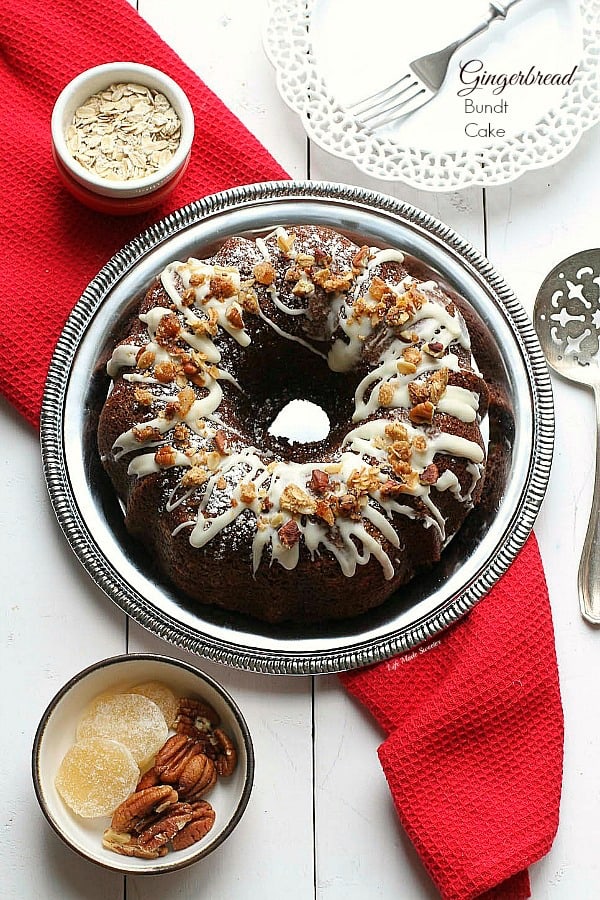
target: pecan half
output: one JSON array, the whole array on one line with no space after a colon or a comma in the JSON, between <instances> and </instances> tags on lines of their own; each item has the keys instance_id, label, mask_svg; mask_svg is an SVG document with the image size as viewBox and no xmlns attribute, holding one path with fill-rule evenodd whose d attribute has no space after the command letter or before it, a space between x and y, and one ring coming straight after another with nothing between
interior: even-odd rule
<instances>
[{"instance_id":1,"label":"pecan half","mask_svg":"<svg viewBox=\"0 0 600 900\"><path fill-rule=\"evenodd\" d=\"M154 766L144 773L140 779L136 787L136 792L138 792L157 785L160 784L160 777Z\"/></svg>"},{"instance_id":2,"label":"pecan half","mask_svg":"<svg viewBox=\"0 0 600 900\"><path fill-rule=\"evenodd\" d=\"M176 730L178 734L186 734L196 739L203 737L214 727L220 724L220 718L216 711L207 703L196 698L181 698L179 702L176 720Z\"/></svg>"},{"instance_id":3,"label":"pecan half","mask_svg":"<svg viewBox=\"0 0 600 900\"><path fill-rule=\"evenodd\" d=\"M187 764L201 751L201 747L191 738L184 734L176 734L169 738L156 755L154 767L160 779L163 783L176 785Z\"/></svg>"},{"instance_id":4,"label":"pecan half","mask_svg":"<svg viewBox=\"0 0 600 900\"><path fill-rule=\"evenodd\" d=\"M168 851L167 847L163 846L156 849L140 846L137 841L128 834L122 834L115 832L110 828L107 828L103 835L102 843L105 848L124 856L148 859L155 859L166 855Z\"/></svg>"},{"instance_id":5,"label":"pecan half","mask_svg":"<svg viewBox=\"0 0 600 900\"><path fill-rule=\"evenodd\" d=\"M112 816L111 825L113 831L122 834L131 834L140 823L147 817L162 812L178 800L177 792L171 787L167 785L157 785L131 794L124 802L117 807Z\"/></svg>"},{"instance_id":6,"label":"pecan half","mask_svg":"<svg viewBox=\"0 0 600 900\"><path fill-rule=\"evenodd\" d=\"M192 818L172 840L172 846L174 850L178 850L185 849L200 840L210 831L214 824L215 820L215 811L208 802L201 800L191 805L192 809Z\"/></svg>"},{"instance_id":7,"label":"pecan half","mask_svg":"<svg viewBox=\"0 0 600 900\"><path fill-rule=\"evenodd\" d=\"M187 804L176 803L140 833L137 839L138 846L146 850L156 851L168 844L192 819L192 810Z\"/></svg>"},{"instance_id":8,"label":"pecan half","mask_svg":"<svg viewBox=\"0 0 600 900\"><path fill-rule=\"evenodd\" d=\"M184 800L191 802L197 801L217 783L217 771L214 761L204 754L200 753L192 758L187 764L181 773L177 784L179 796Z\"/></svg>"},{"instance_id":9,"label":"pecan half","mask_svg":"<svg viewBox=\"0 0 600 900\"><path fill-rule=\"evenodd\" d=\"M237 764L237 752L232 740L227 733L220 728L216 728L210 737L210 743L217 772L220 777L229 777L235 769Z\"/></svg>"}]
</instances>

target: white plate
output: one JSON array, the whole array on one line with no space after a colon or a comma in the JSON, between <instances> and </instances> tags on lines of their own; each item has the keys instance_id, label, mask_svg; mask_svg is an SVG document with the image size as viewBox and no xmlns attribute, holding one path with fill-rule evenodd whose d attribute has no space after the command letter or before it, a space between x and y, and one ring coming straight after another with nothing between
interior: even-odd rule
<instances>
[{"instance_id":1,"label":"white plate","mask_svg":"<svg viewBox=\"0 0 600 900\"><path fill-rule=\"evenodd\" d=\"M394 0L369 0L368 4L354 0L270 0L264 38L265 50L275 68L279 92L291 108L300 115L310 138L328 152L351 161L368 176L393 181L403 181L423 190L454 190L471 185L505 184L528 170L551 165L574 149L583 132L600 119L598 56L600 49L600 0L524 0L507 14L505 22L494 22L486 32L456 51L444 84L438 95L417 113L370 133L345 108L396 80L412 59L447 45L486 17L488 5L484 0L462 0L461 4L438 0L429 0L428 4ZM535 70L567 76L576 67L568 86L509 85L497 95L489 83L464 97L457 94L467 86L460 76L460 65L470 60L481 60L483 73L498 75ZM488 124L494 129L494 137L488 135Z\"/></svg>"}]
</instances>

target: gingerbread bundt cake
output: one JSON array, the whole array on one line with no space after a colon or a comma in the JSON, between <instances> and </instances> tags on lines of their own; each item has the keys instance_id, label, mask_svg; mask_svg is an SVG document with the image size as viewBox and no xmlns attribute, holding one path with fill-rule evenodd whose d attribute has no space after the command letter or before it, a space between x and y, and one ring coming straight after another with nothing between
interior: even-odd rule
<instances>
[{"instance_id":1,"label":"gingerbread bundt cake","mask_svg":"<svg viewBox=\"0 0 600 900\"><path fill-rule=\"evenodd\" d=\"M162 575L194 601L252 615L268 622L312 622L356 615L383 603L398 588L435 561L481 495L485 466L485 447L479 425L488 403L488 390L472 359L468 329L455 301L434 281L418 280L419 266L396 250L359 246L341 234L319 226L278 227L265 238L230 237L211 259L170 263L150 287L107 364L113 384L100 416L98 439L101 461L126 509L126 529L145 546ZM330 433L321 441L294 444L268 430L278 411L296 397L317 403L330 417Z\"/></svg>"}]
</instances>

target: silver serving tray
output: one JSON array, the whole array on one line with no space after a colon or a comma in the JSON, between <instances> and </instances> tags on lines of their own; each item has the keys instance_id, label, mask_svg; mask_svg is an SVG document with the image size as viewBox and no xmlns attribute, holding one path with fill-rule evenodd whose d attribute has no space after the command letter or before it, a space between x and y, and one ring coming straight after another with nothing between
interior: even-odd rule
<instances>
[{"instance_id":1,"label":"silver serving tray","mask_svg":"<svg viewBox=\"0 0 600 900\"><path fill-rule=\"evenodd\" d=\"M54 511L70 545L97 585L125 612L148 630L179 646L220 663L265 673L310 674L339 671L374 663L408 649L433 636L468 612L504 573L530 533L549 479L554 429L552 393L546 365L530 321L513 294L487 260L448 227L425 213L390 197L345 185L303 182L275 182L234 189L200 200L160 221L117 253L87 287L66 323L51 362L42 409L41 438L45 476ZM128 536L123 525L123 512L100 466L96 446L96 420L110 385L104 367L120 328L157 272L173 259L210 255L229 235L265 233L277 225L312 223L335 227L364 244L399 247L425 262L438 276L467 299L475 316L483 323L497 358L495 377L508 398L509 414L502 423L490 422L490 453L495 442L503 460L498 489L483 510L474 510L460 536L449 544L439 563L376 610L351 620L316 626L271 626L237 615L197 606L160 580L142 549Z\"/></svg>"}]
</instances>

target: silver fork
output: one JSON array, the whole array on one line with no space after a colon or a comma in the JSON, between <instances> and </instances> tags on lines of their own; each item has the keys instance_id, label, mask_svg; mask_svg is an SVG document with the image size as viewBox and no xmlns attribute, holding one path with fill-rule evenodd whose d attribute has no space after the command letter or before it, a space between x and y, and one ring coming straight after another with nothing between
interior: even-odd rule
<instances>
[{"instance_id":1,"label":"silver fork","mask_svg":"<svg viewBox=\"0 0 600 900\"><path fill-rule=\"evenodd\" d=\"M508 10L521 0L490 0L487 18L474 27L468 34L455 41L443 49L416 59L408 65L408 71L394 83L346 108L360 123L373 130L414 112L428 102L437 94L445 79L450 61L457 49L485 30L497 19L503 21L506 17Z\"/></svg>"}]
</instances>

